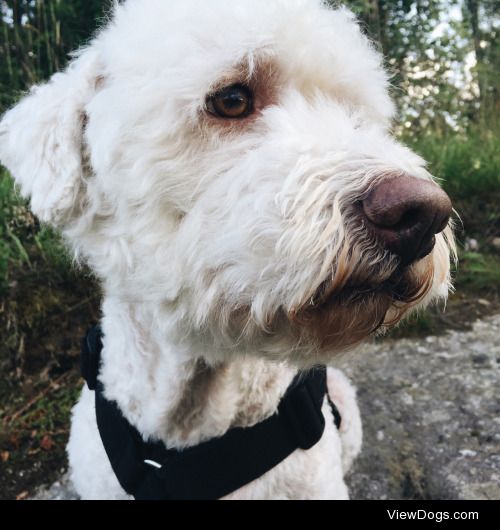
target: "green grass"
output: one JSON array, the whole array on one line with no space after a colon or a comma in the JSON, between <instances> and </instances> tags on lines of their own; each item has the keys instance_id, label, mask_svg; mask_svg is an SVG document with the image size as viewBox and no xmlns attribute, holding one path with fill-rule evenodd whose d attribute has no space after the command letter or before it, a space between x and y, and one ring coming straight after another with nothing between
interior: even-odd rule
<instances>
[{"instance_id":1,"label":"green grass","mask_svg":"<svg viewBox=\"0 0 500 530\"><path fill-rule=\"evenodd\" d=\"M27 202L21 198L8 174L0 169L0 296L8 290L10 280L14 282L20 273L26 274L30 272L34 274L49 271L49 276L54 275L67 277L71 267L70 260L59 235L48 226L41 226L37 220L30 211Z\"/></svg>"},{"instance_id":2,"label":"green grass","mask_svg":"<svg viewBox=\"0 0 500 530\"><path fill-rule=\"evenodd\" d=\"M456 276L456 290L475 288L480 292L485 290L498 291L500 288L500 256L485 254L474 252L462 252L458 272Z\"/></svg>"},{"instance_id":3,"label":"green grass","mask_svg":"<svg viewBox=\"0 0 500 530\"><path fill-rule=\"evenodd\" d=\"M442 181L442 185L454 199L463 200L469 200L473 197L486 196L491 193L500 194L500 131L492 130L483 130L479 127L470 130L466 135L442 136L431 134L415 139L406 139L406 142L429 162L429 170Z\"/></svg>"},{"instance_id":4,"label":"green grass","mask_svg":"<svg viewBox=\"0 0 500 530\"><path fill-rule=\"evenodd\" d=\"M466 135L444 136L431 134L415 139L406 139L406 143L427 160L429 169L439 180L452 199L456 213L456 234L458 242L462 244L461 255L461 262L457 278L459 286L484 288L489 284L498 286L500 282L498 274L498 261L494 256L499 254L492 244L494 238L500 237L500 128L490 129L477 127L470 130ZM468 238L475 238L479 243L480 256L466 253L463 248Z\"/></svg>"},{"instance_id":5,"label":"green grass","mask_svg":"<svg viewBox=\"0 0 500 530\"><path fill-rule=\"evenodd\" d=\"M15 196L12 183L5 173L0 170L0 293L5 290L8 280L9 265L13 261L17 266L26 254L24 247L20 250L19 246L23 247L16 236L15 240L11 236L12 233L11 228L15 218L15 210L19 201Z\"/></svg>"}]
</instances>

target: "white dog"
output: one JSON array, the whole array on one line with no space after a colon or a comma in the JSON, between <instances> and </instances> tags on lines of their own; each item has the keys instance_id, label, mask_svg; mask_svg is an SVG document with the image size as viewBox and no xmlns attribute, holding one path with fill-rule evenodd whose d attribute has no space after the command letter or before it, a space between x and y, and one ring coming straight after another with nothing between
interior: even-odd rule
<instances>
[{"instance_id":1,"label":"white dog","mask_svg":"<svg viewBox=\"0 0 500 530\"><path fill-rule=\"evenodd\" d=\"M102 321L104 347L99 378L108 400L116 403L124 417L147 440L161 441L167 448L184 449L221 436L233 428L253 426L274 415L281 399L299 369L332 362L334 355L397 323L405 313L447 295L453 238L449 222L452 204L425 169L423 160L391 138L389 128L394 109L388 94L388 79L379 56L361 32L348 9L330 9L319 0L131 0L116 6L110 23L75 58L67 70L34 90L4 117L0 125L0 159L9 169L40 219L61 229L78 258L87 262L102 282L105 295ZM337 431L326 398L322 407L327 422L321 439L309 450L298 449L271 470L225 498L348 498L343 474L361 447L361 428L353 389L341 373L329 368L328 388L343 418ZM128 498L111 467L96 426L93 392L85 388L74 411L69 450L72 479L82 498Z\"/></svg>"}]
</instances>

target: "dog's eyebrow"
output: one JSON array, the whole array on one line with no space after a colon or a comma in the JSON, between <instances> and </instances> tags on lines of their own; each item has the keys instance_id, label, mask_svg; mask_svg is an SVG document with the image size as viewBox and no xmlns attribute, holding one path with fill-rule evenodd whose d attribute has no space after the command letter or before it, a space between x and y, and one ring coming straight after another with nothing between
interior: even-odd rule
<instances>
[{"instance_id":1,"label":"dog's eyebrow","mask_svg":"<svg viewBox=\"0 0 500 530\"><path fill-rule=\"evenodd\" d=\"M240 84L248 86L252 92L254 96L255 109L257 113L268 106L277 102L279 97L281 81L283 72L276 58L267 52L261 55L255 54L249 54L243 60L227 70L212 83L207 92L208 97L212 96L222 89L235 84Z\"/></svg>"},{"instance_id":2,"label":"dog's eyebrow","mask_svg":"<svg viewBox=\"0 0 500 530\"><path fill-rule=\"evenodd\" d=\"M211 85L208 93L211 95L228 86L238 83L244 84L248 84L252 82L253 77L250 70L247 65L243 63L236 66L231 70L226 72L221 76Z\"/></svg>"},{"instance_id":3,"label":"dog's eyebrow","mask_svg":"<svg viewBox=\"0 0 500 530\"><path fill-rule=\"evenodd\" d=\"M266 79L274 78L278 77L280 70L275 56L269 52L269 49L260 49L249 53L237 63L227 68L214 82L210 87L210 91L216 91L229 85L235 83L250 84Z\"/></svg>"}]
</instances>

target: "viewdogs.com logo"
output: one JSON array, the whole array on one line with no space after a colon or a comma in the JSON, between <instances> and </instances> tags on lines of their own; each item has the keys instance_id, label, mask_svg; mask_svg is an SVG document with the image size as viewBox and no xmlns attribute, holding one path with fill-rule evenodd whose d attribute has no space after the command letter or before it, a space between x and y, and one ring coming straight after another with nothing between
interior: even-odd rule
<instances>
[{"instance_id":1,"label":"viewdogs.com logo","mask_svg":"<svg viewBox=\"0 0 500 530\"><path fill-rule=\"evenodd\" d=\"M409 511L387 510L387 514L391 520L431 520L438 523L449 520L478 520L479 516L478 512L434 512L420 509L416 511Z\"/></svg>"}]
</instances>

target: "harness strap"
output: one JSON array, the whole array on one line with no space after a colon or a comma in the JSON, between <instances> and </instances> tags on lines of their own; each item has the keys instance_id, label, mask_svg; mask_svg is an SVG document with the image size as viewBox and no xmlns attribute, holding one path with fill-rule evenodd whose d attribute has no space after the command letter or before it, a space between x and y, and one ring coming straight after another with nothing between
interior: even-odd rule
<instances>
[{"instance_id":1,"label":"harness strap","mask_svg":"<svg viewBox=\"0 0 500 530\"><path fill-rule=\"evenodd\" d=\"M82 343L82 373L90 389L95 391L97 424L103 444L113 469L123 489L139 500L201 500L218 499L227 495L258 478L277 465L297 449L308 450L322 438L325 426L325 419L321 411L327 389L326 384L326 367L320 367L297 375L282 399L275 414L252 427L231 429L222 436L182 450L167 449L161 441L144 441L138 431L123 416L115 402L109 401L104 397L103 386L97 379L102 345L100 328L96 326L91 329ZM337 427L340 427L340 416L335 406L330 402Z\"/></svg>"}]
</instances>

